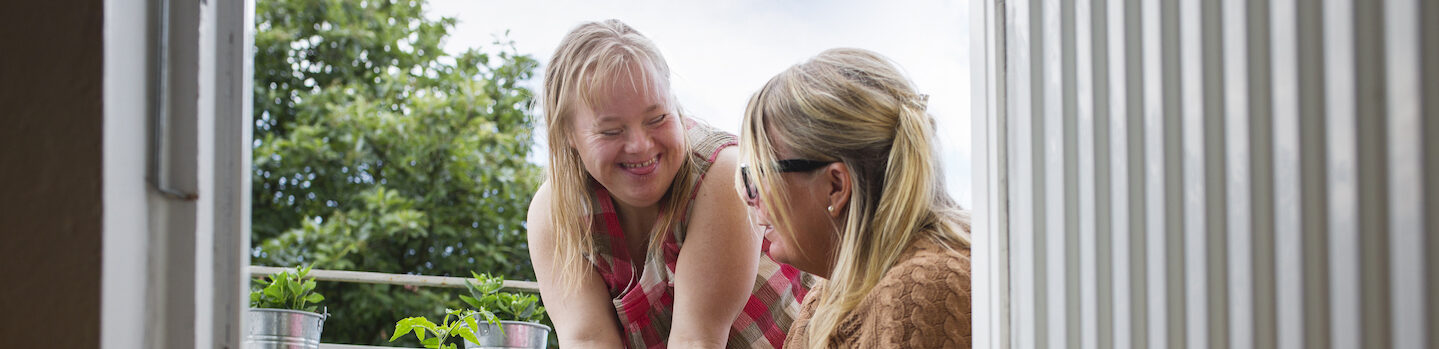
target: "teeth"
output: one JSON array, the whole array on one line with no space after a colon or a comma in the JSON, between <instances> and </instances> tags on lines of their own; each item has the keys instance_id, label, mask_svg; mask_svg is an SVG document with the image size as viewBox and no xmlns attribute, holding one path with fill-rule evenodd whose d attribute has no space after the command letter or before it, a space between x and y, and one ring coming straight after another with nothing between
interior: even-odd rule
<instances>
[{"instance_id":1,"label":"teeth","mask_svg":"<svg viewBox=\"0 0 1439 349\"><path fill-rule=\"evenodd\" d=\"M626 163L621 163L621 166L627 168L638 168L645 167L649 166L653 164L657 161L657 156L645 162L636 164Z\"/></svg>"}]
</instances>

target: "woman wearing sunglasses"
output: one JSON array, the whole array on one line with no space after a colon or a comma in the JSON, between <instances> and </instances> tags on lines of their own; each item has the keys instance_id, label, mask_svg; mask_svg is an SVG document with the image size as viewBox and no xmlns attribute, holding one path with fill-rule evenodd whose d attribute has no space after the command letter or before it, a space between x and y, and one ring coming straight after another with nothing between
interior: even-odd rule
<instances>
[{"instance_id":1,"label":"woman wearing sunglasses","mask_svg":"<svg viewBox=\"0 0 1439 349\"><path fill-rule=\"evenodd\" d=\"M926 97L915 92L912 83L889 61L876 53L857 49L832 49L777 75L750 99L743 125L739 177L742 193L757 213L755 218L771 242L769 253L776 260L825 279L807 295L785 345L797 348L954 348L971 346L968 216L945 193L934 148L933 120L925 111Z\"/></svg>"},{"instance_id":2,"label":"woman wearing sunglasses","mask_svg":"<svg viewBox=\"0 0 1439 349\"><path fill-rule=\"evenodd\" d=\"M563 347L640 348L780 347L805 292L798 270L777 264L762 253L764 242L745 221L746 207L727 176L736 171L736 138L683 116L670 91L668 66L652 42L622 22L611 20L582 24L564 37L546 69L543 99L549 143L549 163L546 180L535 195L528 214L529 247L541 293ZM721 180L704 180L709 172L722 173Z\"/></svg>"}]
</instances>

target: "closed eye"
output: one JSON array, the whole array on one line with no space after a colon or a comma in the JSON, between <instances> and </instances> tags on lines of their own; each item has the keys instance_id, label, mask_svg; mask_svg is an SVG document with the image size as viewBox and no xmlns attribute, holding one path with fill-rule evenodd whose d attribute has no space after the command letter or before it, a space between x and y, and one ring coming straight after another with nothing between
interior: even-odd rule
<instances>
[{"instance_id":1,"label":"closed eye","mask_svg":"<svg viewBox=\"0 0 1439 349\"><path fill-rule=\"evenodd\" d=\"M658 125L662 123L668 118L669 114L662 114L654 118L649 121L648 122L649 125Z\"/></svg>"}]
</instances>

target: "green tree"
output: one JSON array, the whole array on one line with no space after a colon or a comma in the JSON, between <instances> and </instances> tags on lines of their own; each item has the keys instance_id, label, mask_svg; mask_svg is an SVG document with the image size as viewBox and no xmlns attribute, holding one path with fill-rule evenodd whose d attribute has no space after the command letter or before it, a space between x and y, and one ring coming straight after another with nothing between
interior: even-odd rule
<instances>
[{"instance_id":1,"label":"green tree","mask_svg":"<svg viewBox=\"0 0 1439 349\"><path fill-rule=\"evenodd\" d=\"M440 46L455 22L451 17L432 21L424 16L424 1L260 0L256 12L253 171L252 264L286 267L305 263L316 268L435 275L467 276L472 271L488 272L519 280L534 280L525 242L525 211L540 180L540 168L526 160L533 143L533 94L520 83L530 79L539 64L531 57L515 53L512 42L497 40L493 46L450 55ZM326 323L324 342L384 345L396 320L421 314L442 314L444 307L460 308L455 290L321 282L320 292L329 296L325 303L333 317Z\"/></svg>"}]
</instances>

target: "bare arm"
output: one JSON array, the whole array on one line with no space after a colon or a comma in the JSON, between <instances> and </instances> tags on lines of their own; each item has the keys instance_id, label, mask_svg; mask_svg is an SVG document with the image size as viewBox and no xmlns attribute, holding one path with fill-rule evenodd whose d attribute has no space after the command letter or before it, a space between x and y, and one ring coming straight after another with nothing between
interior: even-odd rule
<instances>
[{"instance_id":1,"label":"bare arm","mask_svg":"<svg viewBox=\"0 0 1439 349\"><path fill-rule=\"evenodd\" d=\"M694 201L694 207L683 248L676 269L674 317L668 345L677 348L725 348L730 327L746 304L752 290L758 262L761 239L748 222L746 207L734 187L737 152L733 147L723 151L706 175Z\"/></svg>"},{"instance_id":2,"label":"bare arm","mask_svg":"<svg viewBox=\"0 0 1439 349\"><path fill-rule=\"evenodd\" d=\"M614 308L603 283L596 273L587 273L572 290L564 289L559 280L560 263L561 259L554 255L555 237L556 233L550 225L550 200L555 199L547 182L542 184L531 203L527 218L529 248L538 283L548 314L555 325L556 334L561 346L567 348L615 348L622 347L619 328Z\"/></svg>"}]
</instances>

